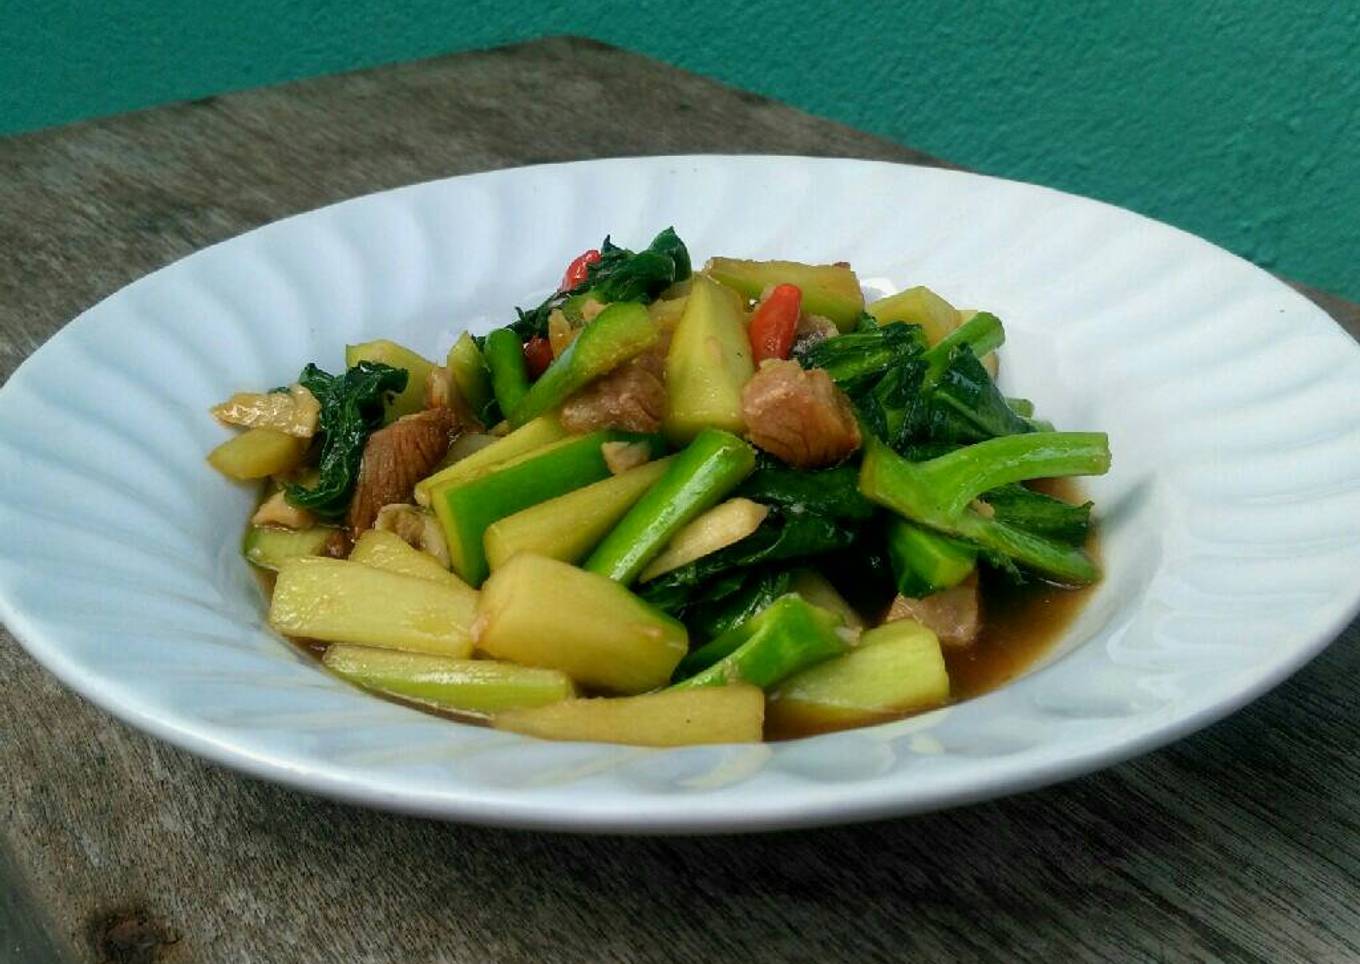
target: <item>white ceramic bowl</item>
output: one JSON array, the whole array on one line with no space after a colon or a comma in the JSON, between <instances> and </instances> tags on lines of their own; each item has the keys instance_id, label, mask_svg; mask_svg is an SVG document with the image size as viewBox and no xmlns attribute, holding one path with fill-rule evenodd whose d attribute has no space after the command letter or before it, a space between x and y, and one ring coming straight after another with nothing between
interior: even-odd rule
<instances>
[{"instance_id":1,"label":"white ceramic bowl","mask_svg":"<svg viewBox=\"0 0 1360 964\"><path fill-rule=\"evenodd\" d=\"M849 160L700 156L610 160L509 170L428 183L350 201L254 230L154 273L85 312L25 363L0 393L0 612L29 652L74 689L134 725L220 763L305 790L376 807L467 821L536 827L633 831L729 831L839 822L943 807L1045 784L1127 758L1209 723L1271 687L1317 652L1352 618L1360 591L1360 350L1323 312L1267 274L1197 238L1113 207L1028 185L948 171ZM775 745L652 749L548 743L441 720L367 696L329 676L264 627L262 599L237 550L253 490L225 483L202 459L224 435L205 410L234 390L287 383L307 360L339 368L344 343L385 336L437 355L465 325L485 331L552 288L568 258L608 233L634 247L673 223L694 254L851 261L871 289L927 283L955 303L994 310L1008 327L1002 381L1062 428L1108 430L1116 468L1088 486L1100 510L1107 578L1058 646L1022 680L978 699L906 721Z\"/></svg>"}]
</instances>

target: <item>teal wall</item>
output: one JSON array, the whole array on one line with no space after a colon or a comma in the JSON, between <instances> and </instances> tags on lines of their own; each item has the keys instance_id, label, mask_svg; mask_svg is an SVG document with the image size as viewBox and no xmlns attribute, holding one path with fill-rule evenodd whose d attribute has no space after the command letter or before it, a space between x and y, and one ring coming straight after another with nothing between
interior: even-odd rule
<instances>
[{"instance_id":1,"label":"teal wall","mask_svg":"<svg viewBox=\"0 0 1360 964\"><path fill-rule=\"evenodd\" d=\"M544 3L527 0L334 0L233 0L229 2L0 0L0 132L17 131L179 99L321 73L564 32L591 34L988 172L1039 182L1112 201L1199 233L1267 267L1360 299L1360 3L1284 0L1031 3L1009 0L980 4L877 0L855 4L792 0L722 0Z\"/></svg>"}]
</instances>

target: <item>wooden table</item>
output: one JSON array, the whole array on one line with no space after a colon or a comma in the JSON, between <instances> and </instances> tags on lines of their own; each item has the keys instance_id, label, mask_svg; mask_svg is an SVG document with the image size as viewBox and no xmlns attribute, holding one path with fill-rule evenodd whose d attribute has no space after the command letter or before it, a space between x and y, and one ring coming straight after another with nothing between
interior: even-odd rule
<instances>
[{"instance_id":1,"label":"wooden table","mask_svg":"<svg viewBox=\"0 0 1360 964\"><path fill-rule=\"evenodd\" d=\"M974 961L1360 961L1359 629L1355 627L1288 683L1224 723L1136 761L1037 793L924 817L839 829L738 838L627 839L497 831L400 818L321 801L218 769L129 729L67 692L0 633L0 959L130 962L627 961L964 959ZM783 152L940 162L792 109L590 41L560 39L215 98L0 141L0 378L80 310L151 269L265 222L349 196L432 178L540 161L669 152ZM1360 332L1360 307L1316 296L1353 333Z\"/></svg>"}]
</instances>

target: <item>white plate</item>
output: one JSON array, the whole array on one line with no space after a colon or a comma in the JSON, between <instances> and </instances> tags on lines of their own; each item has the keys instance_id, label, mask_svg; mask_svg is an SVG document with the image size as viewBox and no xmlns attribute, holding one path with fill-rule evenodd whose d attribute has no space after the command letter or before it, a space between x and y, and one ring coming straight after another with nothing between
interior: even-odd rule
<instances>
[{"instance_id":1,"label":"white plate","mask_svg":"<svg viewBox=\"0 0 1360 964\"><path fill-rule=\"evenodd\" d=\"M0 614L28 651L75 690L132 724L220 763L301 789L371 806L461 820L532 827L635 831L728 831L829 823L922 811L1042 785L1127 758L1209 723L1271 687L1317 652L1352 618L1360 585L1360 350L1323 312L1263 272L1201 240L1121 210L1037 187L955 172L850 160L703 156L612 160L511 170L440 181L369 196L279 222L193 255L122 290L77 318L19 369L0 396ZM261 598L237 551L253 490L223 482L202 459L224 435L205 410L234 390L287 383L307 360L338 368L344 344L384 335L436 355L464 325L485 330L553 287L567 259L607 233L634 247L673 223L699 262L711 254L851 261L872 289L927 283L957 304L993 309L1007 324L1003 382L1063 428L1108 430L1116 468L1088 487L1101 512L1108 577L1052 655L1021 681L973 701L898 723L776 745L661 750L541 742L433 718L365 695L328 676L265 628Z\"/></svg>"}]
</instances>

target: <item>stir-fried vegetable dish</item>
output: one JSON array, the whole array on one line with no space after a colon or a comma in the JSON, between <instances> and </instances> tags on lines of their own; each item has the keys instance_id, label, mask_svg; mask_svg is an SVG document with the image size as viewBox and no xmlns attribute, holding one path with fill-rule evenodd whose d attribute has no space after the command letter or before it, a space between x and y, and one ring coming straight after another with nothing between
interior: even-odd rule
<instances>
[{"instance_id":1,"label":"stir-fried vegetable dish","mask_svg":"<svg viewBox=\"0 0 1360 964\"><path fill-rule=\"evenodd\" d=\"M1111 461L1105 434L1054 430L1026 400L1003 395L995 380L1003 323L987 311L960 311L925 286L868 302L850 265L712 258L697 272L682 241L668 228L640 251L605 243L570 262L558 291L483 337L463 333L437 362L385 339L346 347L343 369L308 362L291 385L234 395L212 410L219 422L243 429L208 455L209 463L232 479L263 481L265 490L243 539L246 559L273 576L268 620L276 630L313 648L332 672L384 696L541 738L657 745L750 741L872 724L940 706L968 694L950 674L978 648L1015 587L1035 587L1051 596L1095 583L1091 505L1049 495L1041 481L1105 473Z\"/></svg>"}]
</instances>

